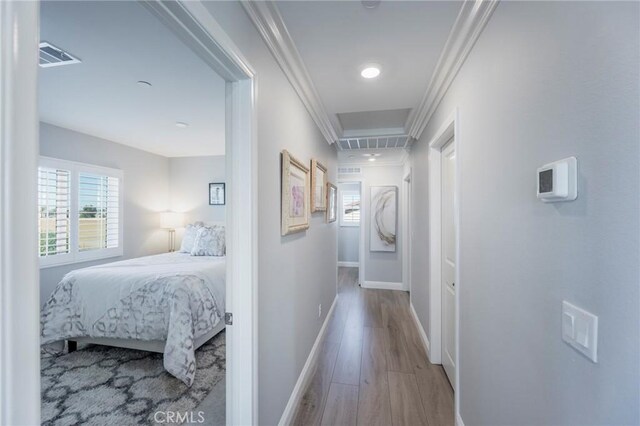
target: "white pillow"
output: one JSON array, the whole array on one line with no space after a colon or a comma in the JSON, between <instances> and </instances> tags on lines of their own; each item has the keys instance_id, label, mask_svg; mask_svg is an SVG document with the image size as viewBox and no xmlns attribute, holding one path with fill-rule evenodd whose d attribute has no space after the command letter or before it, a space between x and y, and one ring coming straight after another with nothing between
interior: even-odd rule
<instances>
[{"instance_id":1,"label":"white pillow","mask_svg":"<svg viewBox=\"0 0 640 426\"><path fill-rule=\"evenodd\" d=\"M203 222L195 222L194 224L190 224L186 226L181 245L179 252L186 253L191 253L195 242L198 230L203 226Z\"/></svg>"},{"instance_id":2,"label":"white pillow","mask_svg":"<svg viewBox=\"0 0 640 426\"><path fill-rule=\"evenodd\" d=\"M197 233L191 254L193 256L224 256L226 251L225 240L225 230L224 226L218 225L211 226L206 226L198 229Z\"/></svg>"}]
</instances>

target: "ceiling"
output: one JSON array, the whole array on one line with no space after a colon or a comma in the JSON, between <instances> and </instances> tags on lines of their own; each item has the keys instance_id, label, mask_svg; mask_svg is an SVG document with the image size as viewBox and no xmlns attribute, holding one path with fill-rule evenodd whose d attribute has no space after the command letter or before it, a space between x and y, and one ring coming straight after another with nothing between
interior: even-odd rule
<instances>
[{"instance_id":1,"label":"ceiling","mask_svg":"<svg viewBox=\"0 0 640 426\"><path fill-rule=\"evenodd\" d=\"M225 141L225 82L151 13L137 2L50 1L41 3L41 40L46 41L81 59L83 63L39 69L39 105L41 121L78 131L169 157L212 155L224 155ZM136 84L140 79L152 83L151 87ZM176 122L189 123L187 128L177 128Z\"/></svg>"},{"instance_id":2,"label":"ceiling","mask_svg":"<svg viewBox=\"0 0 640 426\"><path fill-rule=\"evenodd\" d=\"M277 6L335 128L344 130L339 136L359 136L378 134L397 133L399 127L403 132L410 110L418 106L426 90L450 31L463 2L449 1L383 1L374 9L366 9L360 1L278 1ZM369 62L381 65L381 75L369 81L360 76L361 67Z\"/></svg>"}]
</instances>

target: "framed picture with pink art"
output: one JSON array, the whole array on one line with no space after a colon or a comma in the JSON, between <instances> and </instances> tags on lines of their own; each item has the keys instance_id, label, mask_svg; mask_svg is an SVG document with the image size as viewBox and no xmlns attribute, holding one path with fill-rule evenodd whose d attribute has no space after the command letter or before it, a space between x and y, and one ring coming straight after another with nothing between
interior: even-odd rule
<instances>
[{"instance_id":1,"label":"framed picture with pink art","mask_svg":"<svg viewBox=\"0 0 640 426\"><path fill-rule=\"evenodd\" d=\"M281 235L286 235L297 232L303 231L309 228L310 204L311 199L310 194L310 183L309 168L303 163L290 155L287 150L282 150L281 207Z\"/></svg>"}]
</instances>

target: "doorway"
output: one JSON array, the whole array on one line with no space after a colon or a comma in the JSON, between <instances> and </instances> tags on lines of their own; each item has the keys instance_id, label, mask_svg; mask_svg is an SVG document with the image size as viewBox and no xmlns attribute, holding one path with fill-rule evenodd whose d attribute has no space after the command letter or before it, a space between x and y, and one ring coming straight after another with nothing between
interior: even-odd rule
<instances>
[{"instance_id":1,"label":"doorway","mask_svg":"<svg viewBox=\"0 0 640 426\"><path fill-rule=\"evenodd\" d=\"M429 261L430 277L429 281L430 305L429 335L430 339L429 356L430 361L435 364L442 364L454 391L455 409L457 414L459 407L459 382L460 362L459 355L460 343L459 336L460 318L459 299L464 287L460 279L460 229L459 225L460 151L460 141L458 129L458 113L457 109L446 119L429 144L429 166L428 170L429 188Z\"/></svg>"},{"instance_id":2,"label":"doorway","mask_svg":"<svg viewBox=\"0 0 640 426\"><path fill-rule=\"evenodd\" d=\"M1 232L0 237L0 273L2 288L2 323L6 325L0 331L0 424L40 424L39 290L38 265L36 256L38 239L36 190L38 145L37 78L38 63L35 54L39 44L39 2L1 2L0 7L0 34L2 58L0 65L3 84L0 91L0 173L5 184L0 187ZM255 106L254 71L220 26L200 2L158 1L141 2L225 80L226 118L227 208L235 213L227 218L227 232L226 311L233 313L236 319L227 329L227 417L227 424L254 424L257 417L257 263L256 255L257 225Z\"/></svg>"},{"instance_id":3,"label":"doorway","mask_svg":"<svg viewBox=\"0 0 640 426\"><path fill-rule=\"evenodd\" d=\"M362 195L363 181L359 180L343 181L338 183L338 267L354 267L358 268L358 283L362 284L364 277L364 234L361 227L363 217L362 204Z\"/></svg>"},{"instance_id":4,"label":"doorway","mask_svg":"<svg viewBox=\"0 0 640 426\"><path fill-rule=\"evenodd\" d=\"M441 154L441 197L442 203L441 256L442 316L441 324L442 332L442 365L452 386L455 391L455 371L456 367L455 354L455 334L456 316L455 295L456 249L456 226L454 218L454 198L456 162L455 157L455 150L452 137L442 149Z\"/></svg>"}]
</instances>

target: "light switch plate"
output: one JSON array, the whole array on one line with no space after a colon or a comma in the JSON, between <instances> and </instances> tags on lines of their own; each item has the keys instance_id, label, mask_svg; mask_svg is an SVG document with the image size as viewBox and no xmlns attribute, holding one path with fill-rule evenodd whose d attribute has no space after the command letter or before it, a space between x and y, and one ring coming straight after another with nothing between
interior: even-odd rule
<instances>
[{"instance_id":1,"label":"light switch plate","mask_svg":"<svg viewBox=\"0 0 640 426\"><path fill-rule=\"evenodd\" d=\"M568 302L562 301L562 339L576 350L584 355L595 363L597 362L597 357L598 317Z\"/></svg>"}]
</instances>

